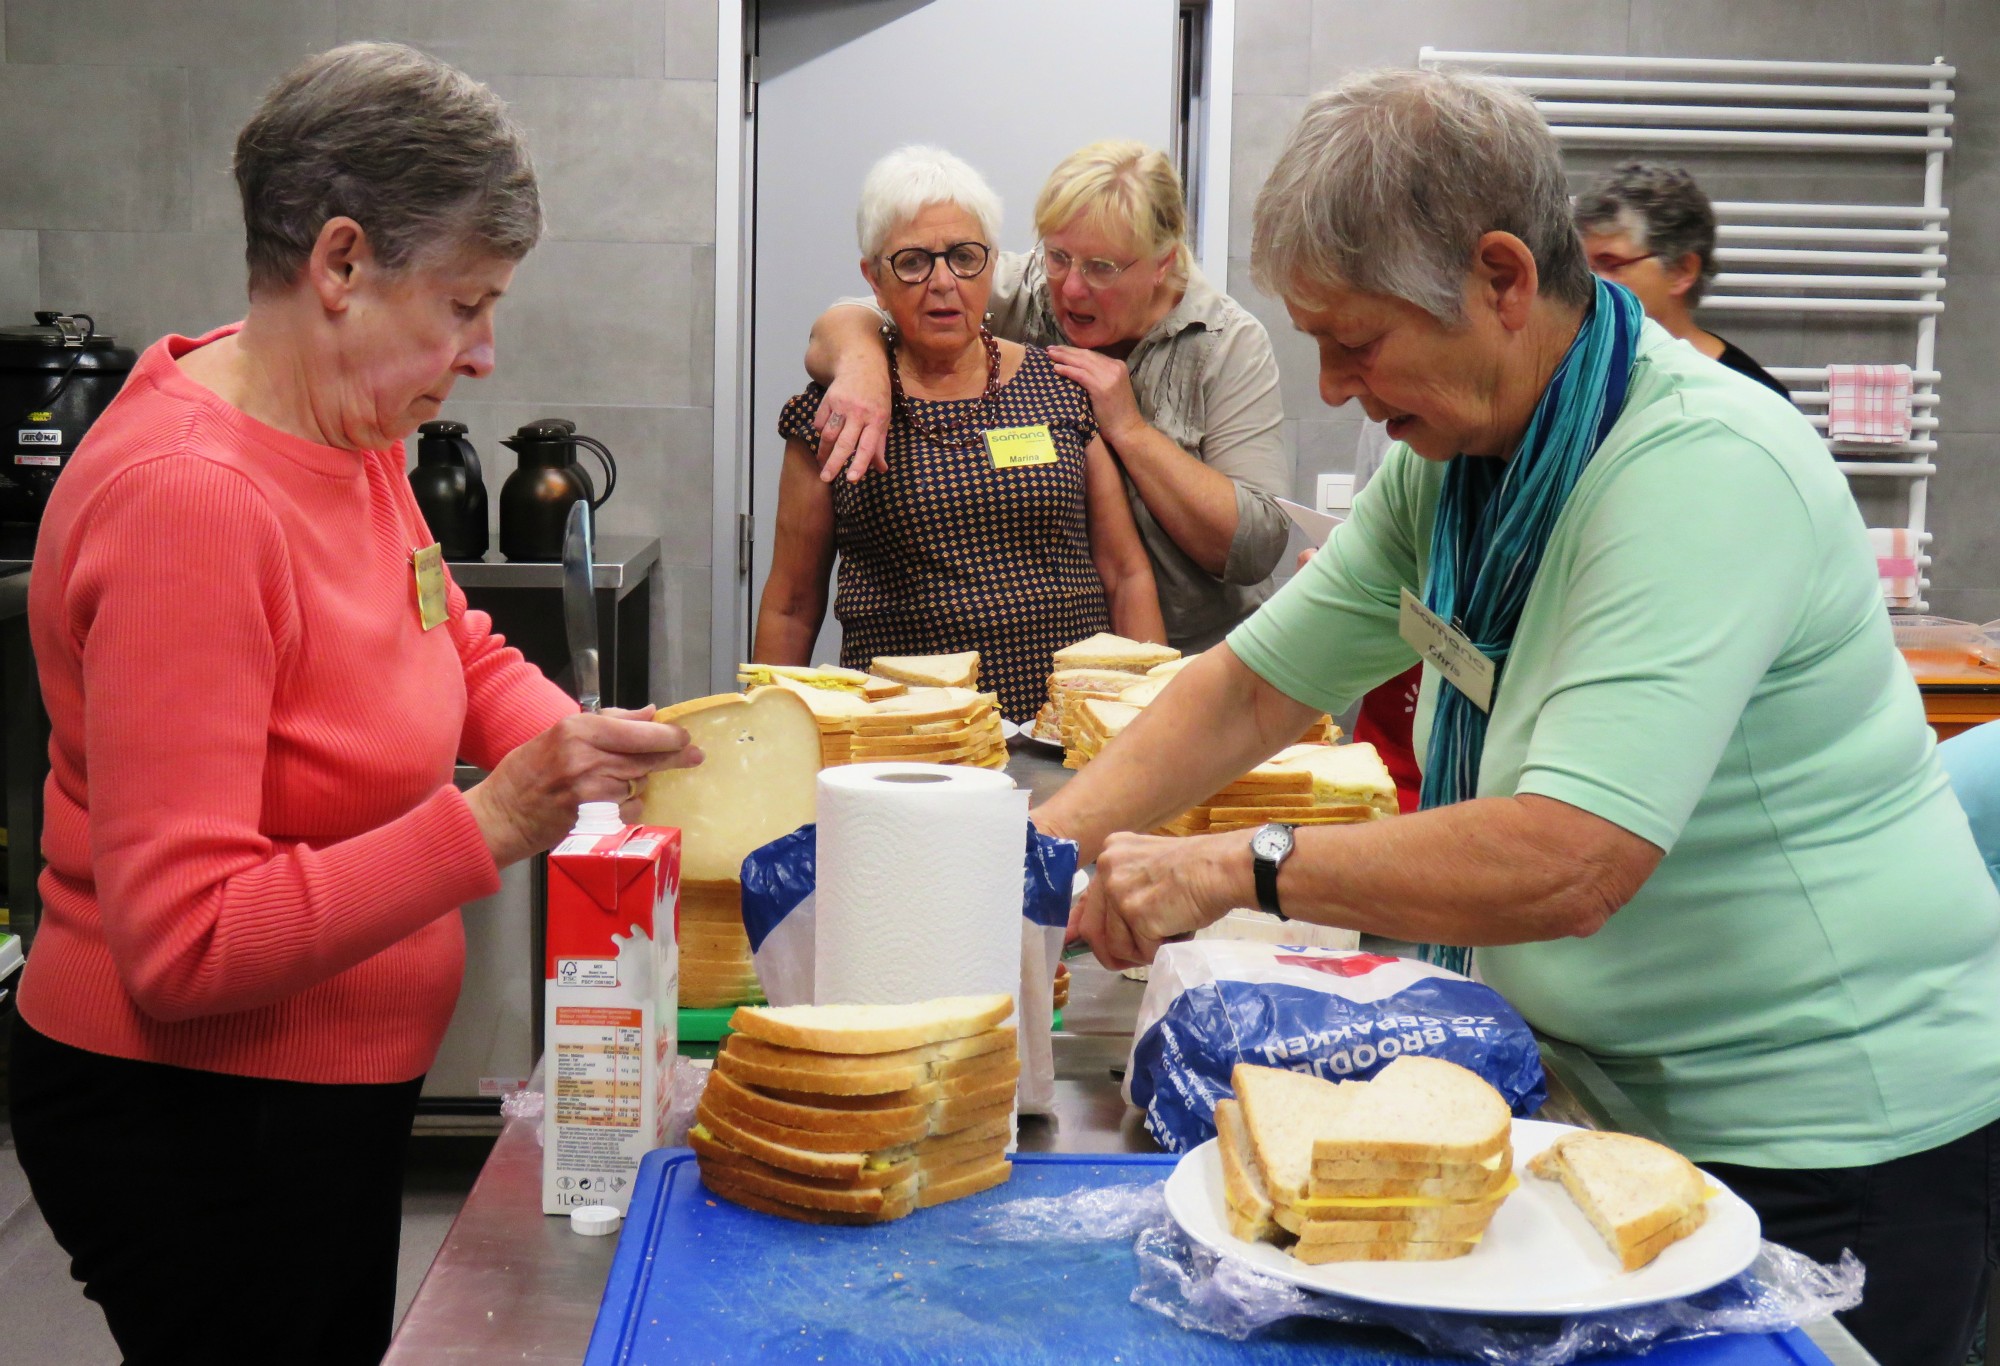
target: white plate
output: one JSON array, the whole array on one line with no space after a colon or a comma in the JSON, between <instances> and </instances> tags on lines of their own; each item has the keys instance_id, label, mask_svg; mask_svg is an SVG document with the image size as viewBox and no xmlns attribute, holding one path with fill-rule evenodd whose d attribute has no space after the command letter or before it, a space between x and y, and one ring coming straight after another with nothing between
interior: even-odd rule
<instances>
[{"instance_id":1,"label":"white plate","mask_svg":"<svg viewBox=\"0 0 2000 1366\"><path fill-rule=\"evenodd\" d=\"M1003 740L1010 740L1023 733L1023 728L1018 724L1004 718L999 721Z\"/></svg>"},{"instance_id":2,"label":"white plate","mask_svg":"<svg viewBox=\"0 0 2000 1366\"><path fill-rule=\"evenodd\" d=\"M1667 1248L1649 1266L1627 1273L1560 1184L1529 1176L1526 1162L1572 1127L1518 1118L1513 1125L1515 1168L1521 1184L1498 1209L1482 1241L1465 1257L1439 1262L1369 1262L1304 1264L1272 1244L1244 1242L1228 1230L1220 1156L1215 1139L1184 1155L1166 1184L1166 1202L1171 1216L1196 1242L1274 1277L1309 1289L1376 1303L1492 1315L1525 1315L1590 1313L1684 1297L1712 1287L1740 1273L1756 1256L1761 1236L1757 1215L1744 1201L1710 1178L1717 1190L1701 1229Z\"/></svg>"}]
</instances>

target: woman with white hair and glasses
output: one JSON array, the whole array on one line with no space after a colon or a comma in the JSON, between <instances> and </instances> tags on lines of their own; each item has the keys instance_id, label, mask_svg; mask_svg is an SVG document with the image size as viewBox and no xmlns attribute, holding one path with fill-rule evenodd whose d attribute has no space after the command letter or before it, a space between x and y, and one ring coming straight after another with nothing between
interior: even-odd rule
<instances>
[{"instance_id":1,"label":"woman with white hair and glasses","mask_svg":"<svg viewBox=\"0 0 2000 1366\"><path fill-rule=\"evenodd\" d=\"M1264 326L1206 279L1190 259L1182 182L1165 154L1132 141L1102 141L1074 152L1052 172L1035 205L1036 251L999 254L991 286L992 330L1002 338L1047 348L1058 372L1087 389L1096 423L1125 476L1132 508L1157 581L1168 641L1189 654L1214 644L1270 595L1290 525L1275 499L1289 492L1293 467L1282 446L1278 368ZM812 425L823 479L856 478L883 466L891 403L888 371L875 316L862 299L839 301L815 323L806 368L826 388Z\"/></svg>"},{"instance_id":2,"label":"woman with white hair and glasses","mask_svg":"<svg viewBox=\"0 0 2000 1366\"><path fill-rule=\"evenodd\" d=\"M1892 642L1861 517L1814 431L1790 405L1672 341L1625 290L1591 276L1572 222L1558 146L1530 100L1498 82L1448 72L1362 73L1309 104L1257 201L1252 266L1319 348L1321 394L1385 422L1396 445L1325 548L1259 613L1191 666L1036 817L1098 864L1072 925L1111 966L1148 963L1158 945L1245 905L1433 947L1426 956L1477 966L1539 1031L1585 1048L1668 1141L1756 1206L1767 1236L1828 1262L1850 1248L1868 1265L1866 1297L1847 1325L1883 1363L1962 1363L1985 1300L2000 1130L2000 896L1938 762L1916 689ZM1311 715L1339 709L1420 657L1427 660L1417 730L1423 810L1386 822L1170 839L1141 836L1288 744Z\"/></svg>"},{"instance_id":3,"label":"woman with white hair and glasses","mask_svg":"<svg viewBox=\"0 0 2000 1366\"><path fill-rule=\"evenodd\" d=\"M1789 392L1740 347L1698 325L1692 312L1715 274L1716 219L1709 199L1686 169L1634 160L1620 164L1577 200L1575 219L1592 272L1632 290L1648 316L1671 335L1691 343L1698 351L1789 399Z\"/></svg>"},{"instance_id":4,"label":"woman with white hair and glasses","mask_svg":"<svg viewBox=\"0 0 2000 1366\"><path fill-rule=\"evenodd\" d=\"M874 656L979 651L982 687L998 694L1004 716L1024 722L1043 704L1053 652L1107 627L1135 639L1159 641L1165 636L1151 568L1086 392L1059 372L1046 350L995 339L985 324L1000 217L998 197L965 161L937 149L910 146L881 159L864 181L857 218L862 270L888 323L887 473L862 483L821 481L812 421L825 393L816 385L789 401L778 426L787 441L772 565L760 606L752 657L762 663L805 664L823 622L836 553L840 557L834 611L843 631L842 663L864 669Z\"/></svg>"},{"instance_id":5,"label":"woman with white hair and glasses","mask_svg":"<svg viewBox=\"0 0 2000 1366\"><path fill-rule=\"evenodd\" d=\"M13 1139L37 1204L128 1363L376 1363L388 1347L395 1303L404 1155L421 1085L454 1010L464 969L460 906L496 892L501 870L555 844L583 801L621 800L649 770L700 761L685 732L633 711L588 715L498 637L450 581L406 480L402 440L436 414L457 380L494 369L493 310L542 227L536 180L520 131L491 90L413 48L358 43L309 59L274 86L239 136L234 163L247 227L248 316L198 339L170 336L149 347L56 485L38 538L28 615L51 731L41 925L22 980L10 1075ZM491 774L465 793L452 780L460 756Z\"/></svg>"}]
</instances>

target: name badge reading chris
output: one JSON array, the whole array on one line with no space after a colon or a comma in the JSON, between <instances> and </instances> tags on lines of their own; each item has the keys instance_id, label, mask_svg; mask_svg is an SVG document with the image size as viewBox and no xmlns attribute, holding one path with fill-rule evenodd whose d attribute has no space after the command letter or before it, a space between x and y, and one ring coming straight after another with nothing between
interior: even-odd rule
<instances>
[{"instance_id":1,"label":"name badge reading chris","mask_svg":"<svg viewBox=\"0 0 2000 1366\"><path fill-rule=\"evenodd\" d=\"M985 434L985 440L994 469L1007 469L1056 463L1059 458L1047 424L1035 424L1028 426L988 430Z\"/></svg>"},{"instance_id":2,"label":"name badge reading chris","mask_svg":"<svg viewBox=\"0 0 2000 1366\"><path fill-rule=\"evenodd\" d=\"M1464 634L1433 612L1405 586L1401 591L1399 635L1482 712L1490 712L1497 666Z\"/></svg>"},{"instance_id":3,"label":"name badge reading chris","mask_svg":"<svg viewBox=\"0 0 2000 1366\"><path fill-rule=\"evenodd\" d=\"M444 564L440 543L433 544L413 551L412 558L420 622L423 629L427 631L445 622L448 617L448 610Z\"/></svg>"}]
</instances>

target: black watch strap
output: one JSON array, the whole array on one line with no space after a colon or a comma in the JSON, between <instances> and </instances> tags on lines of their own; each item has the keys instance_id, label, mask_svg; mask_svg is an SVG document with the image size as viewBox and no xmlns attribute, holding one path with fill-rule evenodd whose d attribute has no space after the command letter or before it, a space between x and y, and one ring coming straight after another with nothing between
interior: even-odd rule
<instances>
[{"instance_id":1,"label":"black watch strap","mask_svg":"<svg viewBox=\"0 0 2000 1366\"><path fill-rule=\"evenodd\" d=\"M1262 910L1285 920L1290 919L1281 906L1278 889L1278 878L1284 859L1292 851L1288 848L1284 856L1273 858L1257 852L1253 844L1253 875L1259 905Z\"/></svg>"}]
</instances>

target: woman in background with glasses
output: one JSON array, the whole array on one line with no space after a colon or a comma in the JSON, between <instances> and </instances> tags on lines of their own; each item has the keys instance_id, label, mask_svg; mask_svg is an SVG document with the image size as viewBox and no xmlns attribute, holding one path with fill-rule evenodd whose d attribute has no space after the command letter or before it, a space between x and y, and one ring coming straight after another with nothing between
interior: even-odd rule
<instances>
[{"instance_id":1,"label":"woman in background with glasses","mask_svg":"<svg viewBox=\"0 0 2000 1366\"><path fill-rule=\"evenodd\" d=\"M886 475L862 483L821 480L814 420L825 391L815 384L785 405L778 428L787 441L772 567L760 604L753 654L757 663L806 664L823 621L836 552L841 561L833 610L843 629L842 664L864 669L875 656L979 651L982 688L998 694L1004 716L1025 721L1042 705L1054 651L1101 630L1158 642L1165 634L1150 564L1086 391L1063 375L1043 348L996 340L985 326L1000 213L998 197L966 162L937 149L911 146L878 161L864 182L857 222L862 272L889 324L878 332L870 319L870 343L887 368Z\"/></svg>"},{"instance_id":2,"label":"woman in background with glasses","mask_svg":"<svg viewBox=\"0 0 2000 1366\"><path fill-rule=\"evenodd\" d=\"M1263 324L1208 282L1189 257L1181 180L1164 154L1135 142L1105 141L1082 148L1056 167L1037 200L1034 220L1042 243L1031 253L999 253L992 286L992 331L1004 338L1046 347L1057 371L1088 391L1095 422L1125 474L1134 515L1156 579L1169 642L1190 654L1214 644L1269 596L1290 526L1274 498L1289 491L1293 466L1282 445L1279 371ZM826 388L812 425L823 479L860 480L869 469L892 468L889 365L866 300L844 299L823 314L814 327L806 368Z\"/></svg>"}]
</instances>

